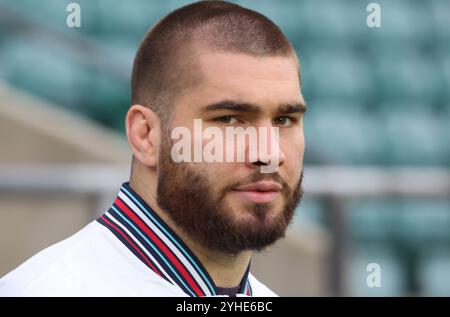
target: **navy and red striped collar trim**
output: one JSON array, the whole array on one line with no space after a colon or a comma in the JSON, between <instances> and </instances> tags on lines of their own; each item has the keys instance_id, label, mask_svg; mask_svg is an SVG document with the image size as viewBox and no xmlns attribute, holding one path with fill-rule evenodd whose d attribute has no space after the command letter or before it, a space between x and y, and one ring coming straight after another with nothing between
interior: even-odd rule
<instances>
[{"instance_id":1,"label":"navy and red striped collar trim","mask_svg":"<svg viewBox=\"0 0 450 317\"><path fill-rule=\"evenodd\" d=\"M212 279L204 267L193 253L173 231L146 203L129 185L129 183L124 183L110 209L96 220L107 228L139 259L148 267L170 283L178 286L186 293L191 296L211 296L218 295L216 287ZM252 295L252 291L249 280L250 263L242 280L239 294Z\"/></svg>"}]
</instances>

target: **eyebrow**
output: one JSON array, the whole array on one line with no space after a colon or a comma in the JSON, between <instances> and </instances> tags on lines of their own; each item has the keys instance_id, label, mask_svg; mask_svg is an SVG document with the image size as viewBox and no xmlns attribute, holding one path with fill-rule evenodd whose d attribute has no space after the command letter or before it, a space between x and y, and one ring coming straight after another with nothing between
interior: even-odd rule
<instances>
[{"instance_id":1,"label":"eyebrow","mask_svg":"<svg viewBox=\"0 0 450 317\"><path fill-rule=\"evenodd\" d=\"M299 103L287 104L283 105L279 107L279 112L282 113L304 113L307 111L307 107L305 103L301 102L297 102Z\"/></svg>"},{"instance_id":2,"label":"eyebrow","mask_svg":"<svg viewBox=\"0 0 450 317\"><path fill-rule=\"evenodd\" d=\"M204 107L204 111L230 110L238 112L247 113L260 114L262 111L261 107L253 104L237 102L233 101L227 100L208 105ZM278 113L305 113L307 110L307 106L302 102L294 102L296 103L284 104L280 105L278 109Z\"/></svg>"}]
</instances>

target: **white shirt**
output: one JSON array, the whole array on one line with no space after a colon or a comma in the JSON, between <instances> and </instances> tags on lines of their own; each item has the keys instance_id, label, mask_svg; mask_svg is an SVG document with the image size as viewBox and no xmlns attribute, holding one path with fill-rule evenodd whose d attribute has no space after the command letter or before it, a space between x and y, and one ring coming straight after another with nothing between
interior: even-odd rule
<instances>
[{"instance_id":1,"label":"white shirt","mask_svg":"<svg viewBox=\"0 0 450 317\"><path fill-rule=\"evenodd\" d=\"M98 219L67 239L56 244L40 252L1 279L0 280L0 296L215 296L217 292L216 286L206 270L192 252L141 198L125 183L120 190L112 207ZM278 296L255 278L249 271L250 265L243 278L238 296L253 296L260 297Z\"/></svg>"}]
</instances>

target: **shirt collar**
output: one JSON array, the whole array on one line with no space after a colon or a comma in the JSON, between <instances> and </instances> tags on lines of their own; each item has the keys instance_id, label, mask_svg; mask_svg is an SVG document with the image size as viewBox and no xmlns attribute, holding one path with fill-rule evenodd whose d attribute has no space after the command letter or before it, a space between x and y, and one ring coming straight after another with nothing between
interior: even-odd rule
<instances>
[{"instance_id":1,"label":"shirt collar","mask_svg":"<svg viewBox=\"0 0 450 317\"><path fill-rule=\"evenodd\" d=\"M122 185L115 200L110 209L96 220L106 227L138 258L150 269L172 284L177 285L186 293L191 296L212 296L217 295L217 288L212 279L204 267L193 253L174 232L138 194L131 188L128 182ZM250 263L241 282L241 288L238 294L253 295L249 280Z\"/></svg>"}]
</instances>

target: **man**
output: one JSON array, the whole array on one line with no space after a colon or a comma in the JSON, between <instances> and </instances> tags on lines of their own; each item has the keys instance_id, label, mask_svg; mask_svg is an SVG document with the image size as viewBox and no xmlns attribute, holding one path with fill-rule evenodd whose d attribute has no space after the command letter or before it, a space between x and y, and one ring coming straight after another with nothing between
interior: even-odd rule
<instances>
[{"instance_id":1,"label":"man","mask_svg":"<svg viewBox=\"0 0 450 317\"><path fill-rule=\"evenodd\" d=\"M253 252L261 250L283 237L302 195L302 167L304 150L303 115L306 110L300 87L299 65L294 49L276 25L259 13L223 1L202 1L178 9L157 23L145 37L136 55L132 75L132 104L126 116L127 138L133 153L132 171L129 183L124 183L111 207L106 213L73 236L39 253L0 280L0 295L43 296L212 296L217 295L240 296L275 296L273 292L257 280L250 272L250 260ZM201 120L203 132L212 127L224 132L226 128L247 127L277 129L277 139L270 138L271 155L276 153L277 169L269 173L262 173L261 168L270 164L269 159L246 146L243 161L177 161L174 157L174 129L181 126L194 134L196 120ZM189 152L198 144L183 150ZM203 139L199 142L206 146L207 140ZM232 158L238 157L233 150Z\"/></svg>"}]
</instances>

